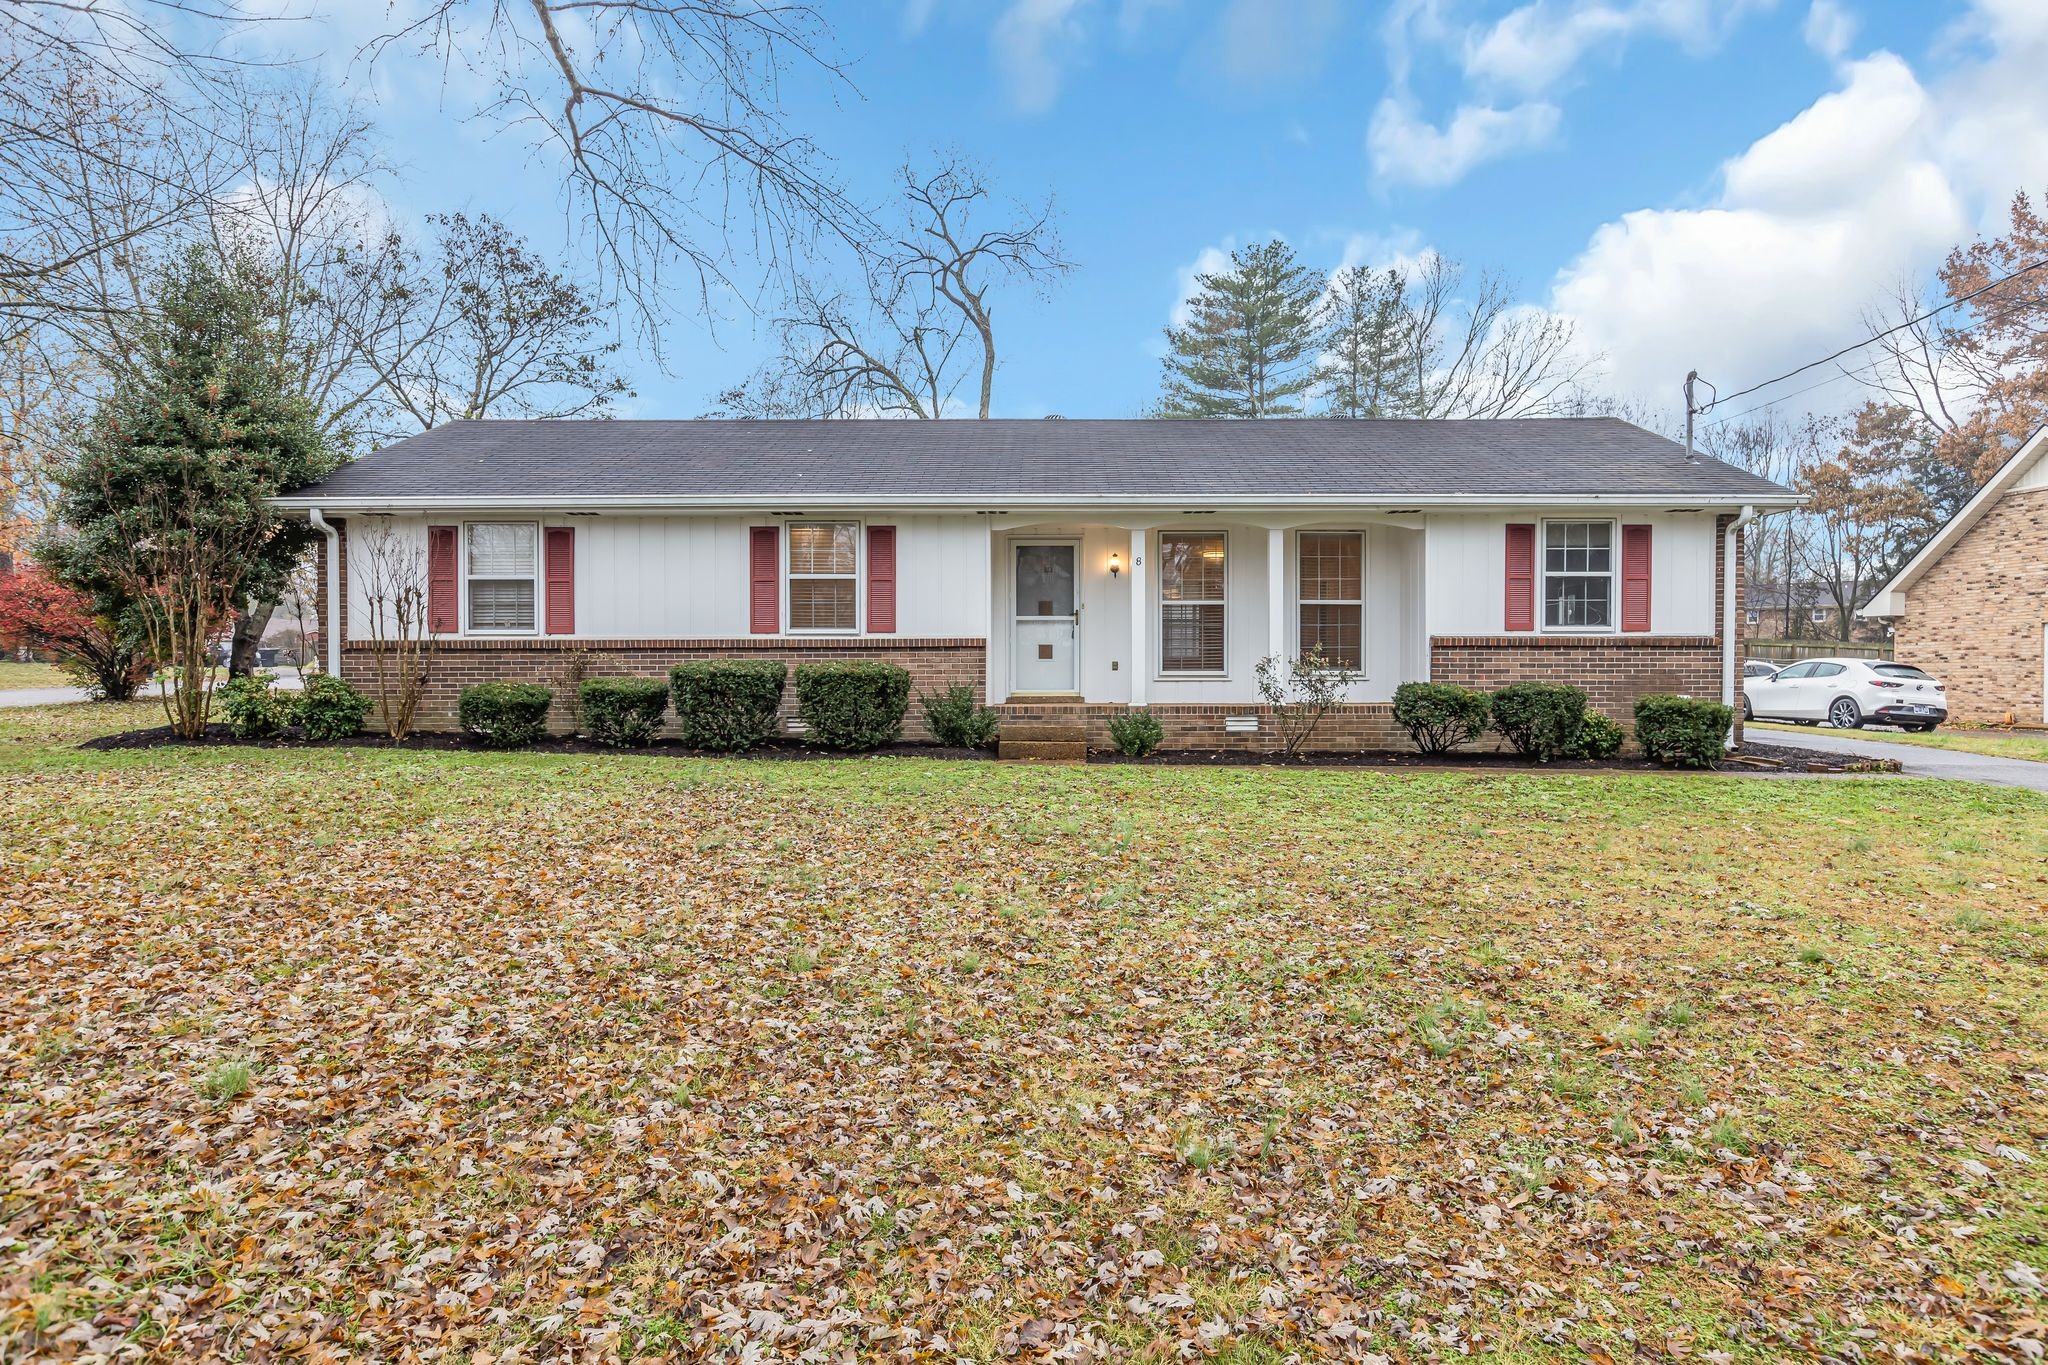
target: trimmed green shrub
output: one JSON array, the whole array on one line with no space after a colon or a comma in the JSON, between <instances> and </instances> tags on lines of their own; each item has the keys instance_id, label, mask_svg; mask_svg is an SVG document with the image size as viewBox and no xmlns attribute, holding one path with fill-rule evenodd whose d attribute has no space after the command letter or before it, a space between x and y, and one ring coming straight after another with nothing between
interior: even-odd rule
<instances>
[{"instance_id":1,"label":"trimmed green shrub","mask_svg":"<svg viewBox=\"0 0 2048 1365\"><path fill-rule=\"evenodd\" d=\"M229 679L216 688L214 698L219 704L233 734L242 740L274 736L294 721L294 706L290 697L277 692L267 677L247 676Z\"/></svg>"},{"instance_id":2,"label":"trimmed green shrub","mask_svg":"<svg viewBox=\"0 0 2048 1365\"><path fill-rule=\"evenodd\" d=\"M306 738L317 740L333 740L351 738L359 733L373 704L370 697L342 679L324 674L306 675L296 708L298 721Z\"/></svg>"},{"instance_id":3,"label":"trimmed green shrub","mask_svg":"<svg viewBox=\"0 0 2048 1365\"><path fill-rule=\"evenodd\" d=\"M808 741L828 748L851 751L870 750L898 739L909 702L910 680L908 671L900 666L870 661L851 661L838 663L800 665L794 670L798 714L808 727Z\"/></svg>"},{"instance_id":4,"label":"trimmed green shrub","mask_svg":"<svg viewBox=\"0 0 2048 1365\"><path fill-rule=\"evenodd\" d=\"M938 744L956 747L981 748L993 742L999 727L999 716L993 709L977 704L972 686L956 685L935 696L920 693L918 699L928 729Z\"/></svg>"},{"instance_id":5,"label":"trimmed green shrub","mask_svg":"<svg viewBox=\"0 0 2048 1365\"><path fill-rule=\"evenodd\" d=\"M1642 697L1635 706L1635 736L1646 757L1652 761L1687 767L1717 768L1725 754L1724 741L1733 720L1733 708L1715 701L1660 694Z\"/></svg>"},{"instance_id":6,"label":"trimmed green shrub","mask_svg":"<svg viewBox=\"0 0 2048 1365\"><path fill-rule=\"evenodd\" d=\"M1604 759L1613 757L1620 751L1627 739L1626 731L1616 722L1598 711L1586 711L1579 730L1565 751L1565 756L1577 759Z\"/></svg>"},{"instance_id":7,"label":"trimmed green shrub","mask_svg":"<svg viewBox=\"0 0 2048 1365\"><path fill-rule=\"evenodd\" d=\"M1443 754L1483 734L1488 724L1490 697L1487 693L1445 683L1411 682L1398 685L1393 700L1393 717L1405 728L1418 751L1427 755Z\"/></svg>"},{"instance_id":8,"label":"trimmed green shrub","mask_svg":"<svg viewBox=\"0 0 2048 1365\"><path fill-rule=\"evenodd\" d=\"M578 692L584 731L593 742L619 747L647 745L660 729L668 704L669 685L660 679L626 678L592 678L581 683Z\"/></svg>"},{"instance_id":9,"label":"trimmed green shrub","mask_svg":"<svg viewBox=\"0 0 2048 1365\"><path fill-rule=\"evenodd\" d=\"M1585 714L1586 693L1570 685L1524 681L1503 687L1491 695L1490 712L1493 725L1519 754L1537 761L1547 761L1561 756L1580 731Z\"/></svg>"},{"instance_id":10,"label":"trimmed green shrub","mask_svg":"<svg viewBox=\"0 0 2048 1365\"><path fill-rule=\"evenodd\" d=\"M1111 738L1119 753L1129 756L1142 757L1157 751L1164 742L1164 728L1158 718L1146 710L1137 709L1109 717L1108 728Z\"/></svg>"},{"instance_id":11,"label":"trimmed green shrub","mask_svg":"<svg viewBox=\"0 0 2048 1365\"><path fill-rule=\"evenodd\" d=\"M670 693L684 742L694 748L718 751L740 751L754 747L773 737L788 672L787 666L778 660L726 659L677 664L670 672Z\"/></svg>"},{"instance_id":12,"label":"trimmed green shrub","mask_svg":"<svg viewBox=\"0 0 2048 1365\"><path fill-rule=\"evenodd\" d=\"M552 690L539 684L499 682L475 685L462 690L458 703L458 718L462 729L490 747L509 749L531 744L546 735L546 717L553 698Z\"/></svg>"}]
</instances>

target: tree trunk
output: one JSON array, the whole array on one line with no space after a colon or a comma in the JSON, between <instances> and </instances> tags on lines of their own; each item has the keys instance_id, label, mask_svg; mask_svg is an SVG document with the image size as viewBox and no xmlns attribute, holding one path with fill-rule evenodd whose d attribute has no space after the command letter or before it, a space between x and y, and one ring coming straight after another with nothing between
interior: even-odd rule
<instances>
[{"instance_id":1,"label":"tree trunk","mask_svg":"<svg viewBox=\"0 0 2048 1365\"><path fill-rule=\"evenodd\" d=\"M252 676L256 666L258 648L276 607L276 601L255 602L245 611L237 615L232 638L228 669L229 678Z\"/></svg>"}]
</instances>

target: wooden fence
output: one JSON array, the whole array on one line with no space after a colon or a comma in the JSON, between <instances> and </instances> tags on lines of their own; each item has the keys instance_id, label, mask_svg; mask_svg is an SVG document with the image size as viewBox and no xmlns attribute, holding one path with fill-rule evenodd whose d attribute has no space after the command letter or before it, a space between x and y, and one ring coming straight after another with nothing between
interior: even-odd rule
<instances>
[{"instance_id":1,"label":"wooden fence","mask_svg":"<svg viewBox=\"0 0 2048 1365\"><path fill-rule=\"evenodd\" d=\"M1745 657L1778 662L1792 662L1815 657L1862 658L1889 660L1893 658L1893 645L1889 642L1846 642L1831 640L1753 640L1744 641Z\"/></svg>"}]
</instances>

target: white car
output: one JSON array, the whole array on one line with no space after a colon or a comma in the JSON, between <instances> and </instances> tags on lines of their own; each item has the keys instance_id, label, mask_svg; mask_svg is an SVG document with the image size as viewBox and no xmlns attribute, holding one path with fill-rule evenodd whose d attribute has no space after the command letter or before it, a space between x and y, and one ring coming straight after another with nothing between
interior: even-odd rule
<instances>
[{"instance_id":1,"label":"white car","mask_svg":"<svg viewBox=\"0 0 2048 1365\"><path fill-rule=\"evenodd\" d=\"M1851 658L1822 658L1793 663L1765 677L1749 677L1744 679L1742 708L1744 720L1786 720L1811 724L1825 720L1836 728L1853 729L1872 722L1921 731L1931 730L1949 717L1944 684L1912 665L1882 660Z\"/></svg>"}]
</instances>

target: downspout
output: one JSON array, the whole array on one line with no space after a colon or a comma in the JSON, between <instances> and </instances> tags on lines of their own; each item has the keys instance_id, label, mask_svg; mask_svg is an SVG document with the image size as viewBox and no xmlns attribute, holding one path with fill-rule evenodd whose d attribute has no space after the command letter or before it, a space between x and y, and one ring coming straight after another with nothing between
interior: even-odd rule
<instances>
[{"instance_id":1,"label":"downspout","mask_svg":"<svg viewBox=\"0 0 2048 1365\"><path fill-rule=\"evenodd\" d=\"M339 530L328 522L318 507L307 509L311 526L323 533L326 539L326 596L330 620L322 624L327 643L328 675L338 679L341 675L342 624L346 605L340 598Z\"/></svg>"},{"instance_id":2,"label":"downspout","mask_svg":"<svg viewBox=\"0 0 2048 1365\"><path fill-rule=\"evenodd\" d=\"M1722 589L1724 616L1722 627L1722 703L1739 715L1739 704L1736 693L1737 666L1736 653L1736 576L1737 541L1740 530L1757 517L1753 506L1745 504L1726 529L1723 554L1723 585ZM1731 751L1735 746L1735 724L1732 718L1723 746Z\"/></svg>"}]
</instances>

